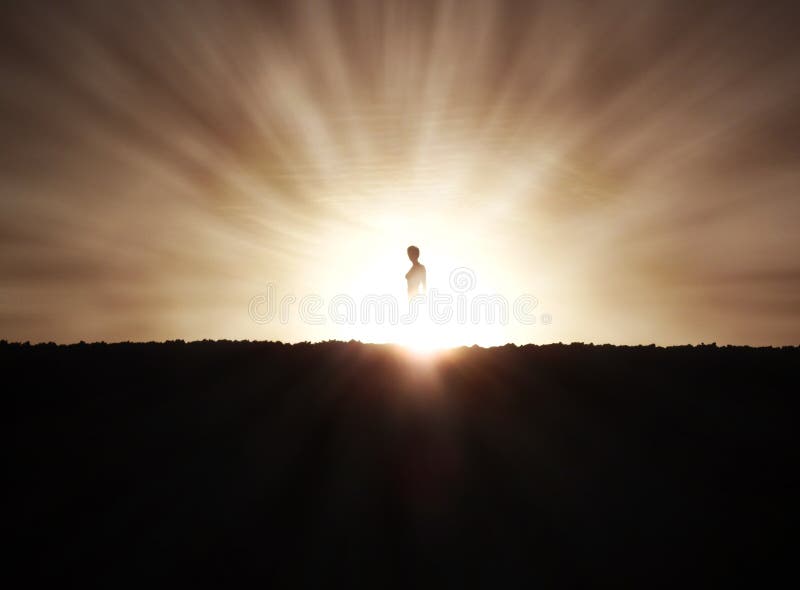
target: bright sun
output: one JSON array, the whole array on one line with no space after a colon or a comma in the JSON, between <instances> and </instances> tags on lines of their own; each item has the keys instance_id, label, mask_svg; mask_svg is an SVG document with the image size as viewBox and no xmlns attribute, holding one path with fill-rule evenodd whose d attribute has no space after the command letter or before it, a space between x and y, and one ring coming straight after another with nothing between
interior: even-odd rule
<instances>
[{"instance_id":1,"label":"bright sun","mask_svg":"<svg viewBox=\"0 0 800 590\"><path fill-rule=\"evenodd\" d=\"M420 355L424 355L451 348L476 345L486 347L505 344L504 334L501 325L459 324L454 320L448 323L438 324L422 314L414 322L407 325L370 325L358 326L353 338L366 342L398 344Z\"/></svg>"},{"instance_id":2,"label":"bright sun","mask_svg":"<svg viewBox=\"0 0 800 590\"><path fill-rule=\"evenodd\" d=\"M442 225L437 225L437 232L417 243L424 245L421 261L427 268L428 297L418 305L415 319L407 322L411 306L406 299L406 282L404 277L411 264L406 255L404 234L413 235L414 226L405 227L401 219L392 217L392 223L381 224L382 240L365 240L356 251L344 251L338 256L343 260L358 260L358 273L347 285L346 294L352 299L357 318L338 326L336 338L351 339L372 343L398 344L418 354L425 354L444 349L476 345L485 347L501 345L509 341L505 326L496 320L492 321L485 314L471 314L460 321L456 316L455 302L456 294L451 283L451 271L464 266L464 259L472 260L473 256L458 257L450 251L455 243L468 249L455 235L448 234L443 236ZM394 309L394 321L389 321L388 304L384 309L383 321L376 318L374 308L369 314L364 311L365 300L379 296L381 305L389 303ZM467 298L465 305L469 305L474 295L497 292L482 275L463 296ZM441 304L436 308L440 318L444 307L449 307L447 321L435 321L431 318L434 294L441 298L449 298L449 304ZM355 240L347 240L346 245L350 249ZM339 281L341 277L335 276L330 279Z\"/></svg>"}]
</instances>

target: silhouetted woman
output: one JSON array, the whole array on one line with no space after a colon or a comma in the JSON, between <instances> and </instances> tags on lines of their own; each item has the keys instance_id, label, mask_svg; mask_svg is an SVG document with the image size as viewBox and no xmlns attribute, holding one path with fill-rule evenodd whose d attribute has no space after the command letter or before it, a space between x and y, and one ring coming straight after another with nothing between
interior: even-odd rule
<instances>
[{"instance_id":1,"label":"silhouetted woman","mask_svg":"<svg viewBox=\"0 0 800 590\"><path fill-rule=\"evenodd\" d=\"M407 248L408 256L412 263L412 267L405 276L408 286L408 297L410 298L419 293L421 284L421 292L424 293L426 289L426 267L418 262L420 251L418 247L412 245Z\"/></svg>"}]
</instances>

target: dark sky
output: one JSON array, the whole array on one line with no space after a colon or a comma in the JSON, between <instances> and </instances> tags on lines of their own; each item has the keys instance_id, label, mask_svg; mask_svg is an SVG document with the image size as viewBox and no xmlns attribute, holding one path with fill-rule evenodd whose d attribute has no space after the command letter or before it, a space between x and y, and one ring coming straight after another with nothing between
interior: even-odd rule
<instances>
[{"instance_id":1,"label":"dark sky","mask_svg":"<svg viewBox=\"0 0 800 590\"><path fill-rule=\"evenodd\" d=\"M296 340L351 336L380 339L379 333L297 323L257 325L248 316L248 300L271 282L283 293L404 293L405 246L418 243L434 284L459 265L473 269L484 291L534 294L553 319L549 326L506 325L500 337L514 342L581 341L624 343L681 343L800 344L800 49L795 2L612 1L608 2L364 2L4 2L0 11L0 175L0 338L37 341L245 338Z\"/></svg>"}]
</instances>

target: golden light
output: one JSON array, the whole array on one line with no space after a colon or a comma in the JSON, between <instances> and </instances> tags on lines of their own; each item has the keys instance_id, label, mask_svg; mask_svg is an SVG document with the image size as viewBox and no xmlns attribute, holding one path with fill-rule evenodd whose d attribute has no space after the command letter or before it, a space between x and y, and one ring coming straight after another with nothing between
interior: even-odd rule
<instances>
[{"instance_id":1,"label":"golden light","mask_svg":"<svg viewBox=\"0 0 800 590\"><path fill-rule=\"evenodd\" d=\"M799 326L795 267L798 178L793 138L798 86L793 21L752 7L733 20L673 8L671 2L607 2L575 7L563 2L320 2L242 3L234 11L211 2L155 9L137 3L13 11L0 118L11 142L4 159L3 220L9 255L0 261L4 299L0 322L3 338L26 340L268 339L291 342L342 339L406 343L416 349L478 344L568 341L678 343L708 341L755 344L796 343ZM445 289L451 269L466 265L479 277L475 293L534 294L553 322L413 326L291 322L253 323L247 303L271 282L283 296L389 294L404 300L407 245L419 245L431 288Z\"/></svg>"}]
</instances>

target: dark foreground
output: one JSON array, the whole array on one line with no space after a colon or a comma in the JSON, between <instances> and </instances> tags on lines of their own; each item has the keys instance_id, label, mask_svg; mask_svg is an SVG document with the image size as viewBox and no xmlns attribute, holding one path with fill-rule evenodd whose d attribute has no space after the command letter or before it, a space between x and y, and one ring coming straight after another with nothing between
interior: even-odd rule
<instances>
[{"instance_id":1,"label":"dark foreground","mask_svg":"<svg viewBox=\"0 0 800 590\"><path fill-rule=\"evenodd\" d=\"M0 364L10 405L10 468L7 473L11 574L17 568L28 581L41 577L73 578L87 583L220 581L255 576L264 581L331 586L340 581L383 585L478 584L500 588L540 582L561 586L596 585L602 581L647 586L765 579L787 568L796 554L798 443L796 378L800 349L594 347L581 345L459 350L427 362L389 347L339 343L291 346L271 343L179 342L162 344L0 346Z\"/></svg>"}]
</instances>

